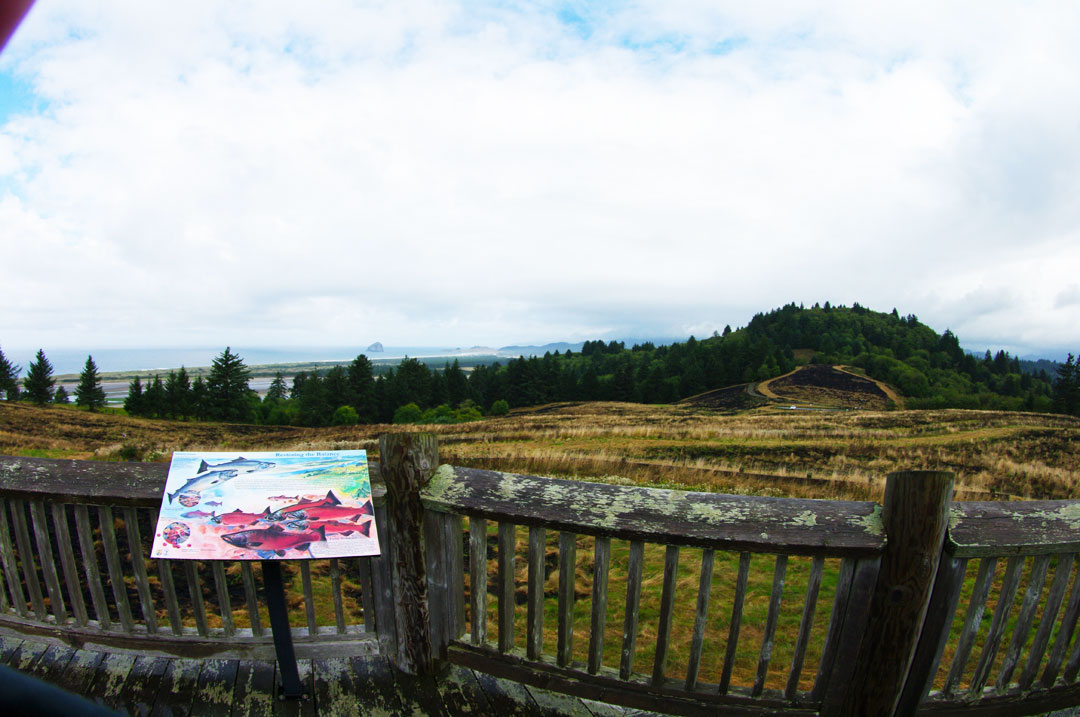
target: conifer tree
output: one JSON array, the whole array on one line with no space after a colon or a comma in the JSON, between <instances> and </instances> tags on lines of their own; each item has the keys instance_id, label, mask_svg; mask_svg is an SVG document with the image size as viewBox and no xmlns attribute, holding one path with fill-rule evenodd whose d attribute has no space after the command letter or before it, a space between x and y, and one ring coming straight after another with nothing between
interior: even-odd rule
<instances>
[{"instance_id":1,"label":"conifer tree","mask_svg":"<svg viewBox=\"0 0 1080 717\"><path fill-rule=\"evenodd\" d=\"M166 397L166 411L169 416L175 418L184 418L190 414L191 392L190 380L185 369L182 365L179 371L170 371L164 386Z\"/></svg>"},{"instance_id":2,"label":"conifer tree","mask_svg":"<svg viewBox=\"0 0 1080 717\"><path fill-rule=\"evenodd\" d=\"M288 395L288 388L286 384L282 373L278 371L270 385L264 399L266 401L278 401L286 399Z\"/></svg>"},{"instance_id":3,"label":"conifer tree","mask_svg":"<svg viewBox=\"0 0 1080 717\"><path fill-rule=\"evenodd\" d=\"M248 401L250 371L239 356L231 353L228 346L221 355L214 359L206 384L208 404L208 414L210 418L226 421L241 422L250 419L250 405Z\"/></svg>"},{"instance_id":4,"label":"conifer tree","mask_svg":"<svg viewBox=\"0 0 1080 717\"><path fill-rule=\"evenodd\" d=\"M129 383L129 391L124 403L124 409L129 415L136 416L140 416L144 414L144 396L142 384L138 375Z\"/></svg>"},{"instance_id":5,"label":"conifer tree","mask_svg":"<svg viewBox=\"0 0 1080 717\"><path fill-rule=\"evenodd\" d=\"M106 395L101 383L97 367L91 356L89 356L80 375L80 381L75 390L75 401L76 405L87 408L92 412L105 406L106 400Z\"/></svg>"},{"instance_id":6,"label":"conifer tree","mask_svg":"<svg viewBox=\"0 0 1080 717\"><path fill-rule=\"evenodd\" d=\"M0 350L0 394L4 394L9 401L17 399L19 393L18 378L22 370L21 366L11 363L4 355L2 350Z\"/></svg>"},{"instance_id":7,"label":"conifer tree","mask_svg":"<svg viewBox=\"0 0 1080 717\"><path fill-rule=\"evenodd\" d=\"M53 404L65 404L69 403L69 398L66 390L61 384L56 390L53 399Z\"/></svg>"},{"instance_id":8,"label":"conifer tree","mask_svg":"<svg viewBox=\"0 0 1080 717\"><path fill-rule=\"evenodd\" d=\"M54 396L55 379L53 377L53 367L46 357L42 349L38 350L34 361L29 364L27 375L24 381L24 388L30 399L39 405L43 405L49 402Z\"/></svg>"}]
</instances>

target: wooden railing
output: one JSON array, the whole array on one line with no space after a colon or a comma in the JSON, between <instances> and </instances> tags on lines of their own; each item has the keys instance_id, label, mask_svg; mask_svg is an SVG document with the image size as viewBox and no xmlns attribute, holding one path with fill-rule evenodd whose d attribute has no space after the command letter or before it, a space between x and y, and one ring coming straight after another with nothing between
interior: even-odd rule
<instances>
[{"instance_id":1,"label":"wooden railing","mask_svg":"<svg viewBox=\"0 0 1080 717\"><path fill-rule=\"evenodd\" d=\"M155 560L148 558L168 468L166 464L112 463L0 457L0 620L0 629L59 639L74 645L189 657L252 657L272 659L275 654L261 592L262 580L258 562L200 562ZM348 560L298 561L287 566L300 584L296 591L302 598L303 625L292 628L298 655L315 657L370 653L377 650L375 594L386 582L377 557ZM376 494L376 524L383 529L381 496ZM358 592L363 604L354 604Z\"/></svg>"},{"instance_id":2,"label":"wooden railing","mask_svg":"<svg viewBox=\"0 0 1080 717\"><path fill-rule=\"evenodd\" d=\"M433 435L383 436L378 469L386 483L385 499L376 490L376 518L384 554L373 559L295 562L298 625L292 630L299 655L322 656L381 650L402 670L424 674L450 661L523 682L616 704L680 714L785 712L794 714L1033 713L1080 703L1080 639L1075 635L1080 606L1080 501L951 504L952 475L929 471L890 474L884 504L702 494L516 475L439 465ZM258 610L259 570L252 563L174 563L147 558L167 467L0 457L0 628L79 644L190 656L273 656L272 641Z\"/></svg>"}]
</instances>

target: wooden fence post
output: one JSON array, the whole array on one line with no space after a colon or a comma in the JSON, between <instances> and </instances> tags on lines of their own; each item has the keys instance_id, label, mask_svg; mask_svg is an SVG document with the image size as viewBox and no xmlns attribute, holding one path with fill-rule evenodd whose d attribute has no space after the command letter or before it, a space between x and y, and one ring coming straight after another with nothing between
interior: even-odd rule
<instances>
[{"instance_id":1,"label":"wooden fence post","mask_svg":"<svg viewBox=\"0 0 1080 717\"><path fill-rule=\"evenodd\" d=\"M389 558L394 617L397 638L394 663L397 668L409 674L428 674L433 668L429 612L425 567L425 541L420 490L426 486L438 464L437 436L429 433L384 434L379 440L380 473L386 485L387 543L383 548Z\"/></svg>"},{"instance_id":2,"label":"wooden fence post","mask_svg":"<svg viewBox=\"0 0 1080 717\"><path fill-rule=\"evenodd\" d=\"M859 648L857 665L842 711L845 715L894 715L921 632L942 553L953 493L953 473L937 471L905 471L888 474L882 515L886 542L877 581L871 602L869 619Z\"/></svg>"}]
</instances>

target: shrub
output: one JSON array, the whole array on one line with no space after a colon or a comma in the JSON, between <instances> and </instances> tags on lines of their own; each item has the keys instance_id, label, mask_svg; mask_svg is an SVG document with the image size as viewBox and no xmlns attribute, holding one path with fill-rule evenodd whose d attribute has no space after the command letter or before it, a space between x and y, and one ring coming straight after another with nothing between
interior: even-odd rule
<instances>
[{"instance_id":1,"label":"shrub","mask_svg":"<svg viewBox=\"0 0 1080 717\"><path fill-rule=\"evenodd\" d=\"M410 403L400 407L394 412L393 423L396 424L417 423L422 419L423 414L419 407L414 403Z\"/></svg>"},{"instance_id":2,"label":"shrub","mask_svg":"<svg viewBox=\"0 0 1080 717\"><path fill-rule=\"evenodd\" d=\"M507 401L503 399L499 399L494 402L491 407L489 413L496 416L501 415L506 415L509 411L509 405Z\"/></svg>"},{"instance_id":3,"label":"shrub","mask_svg":"<svg viewBox=\"0 0 1080 717\"><path fill-rule=\"evenodd\" d=\"M332 416L331 425L336 426L346 425L344 426L356 425L359 421L359 415L353 407L348 405L341 405Z\"/></svg>"}]
</instances>

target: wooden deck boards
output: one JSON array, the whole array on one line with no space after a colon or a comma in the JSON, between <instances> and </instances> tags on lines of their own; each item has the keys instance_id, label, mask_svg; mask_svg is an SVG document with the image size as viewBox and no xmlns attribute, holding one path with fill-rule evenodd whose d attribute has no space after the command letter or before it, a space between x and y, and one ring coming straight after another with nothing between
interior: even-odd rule
<instances>
[{"instance_id":1,"label":"wooden deck boards","mask_svg":"<svg viewBox=\"0 0 1080 717\"><path fill-rule=\"evenodd\" d=\"M0 637L0 663L58 686L125 714L144 715L251 717L289 717L335 715L424 715L453 717L467 715L610 717L616 715L652 715L541 690L451 664L438 678L415 678L395 671L383 656L299 660L298 667L306 692L304 700L281 701L275 696L276 670L274 663L243 660L166 658L126 653L106 653L8 637Z\"/></svg>"}]
</instances>

